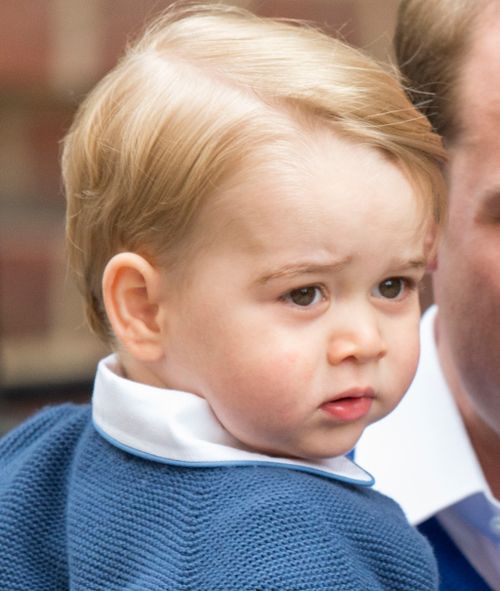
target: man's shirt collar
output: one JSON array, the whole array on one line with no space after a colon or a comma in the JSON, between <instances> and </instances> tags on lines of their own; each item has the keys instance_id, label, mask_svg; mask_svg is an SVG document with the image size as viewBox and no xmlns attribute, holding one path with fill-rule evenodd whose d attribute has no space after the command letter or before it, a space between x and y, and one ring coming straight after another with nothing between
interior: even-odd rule
<instances>
[{"instance_id":1,"label":"man's shirt collar","mask_svg":"<svg viewBox=\"0 0 500 591\"><path fill-rule=\"evenodd\" d=\"M396 500L402 506L411 523L419 523L438 512L478 493L484 494L490 502L497 503L492 496L458 410L440 368L434 336L434 323L437 309L433 307L424 315L421 325L422 354L415 379L400 405L387 417L366 430L356 448L356 458L374 474L377 482L376 489Z\"/></svg>"}]
</instances>

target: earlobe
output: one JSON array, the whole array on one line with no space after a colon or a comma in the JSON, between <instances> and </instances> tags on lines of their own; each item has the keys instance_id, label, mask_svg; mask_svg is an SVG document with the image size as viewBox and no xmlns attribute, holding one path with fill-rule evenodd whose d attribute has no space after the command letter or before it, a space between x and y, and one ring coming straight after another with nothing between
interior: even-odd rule
<instances>
[{"instance_id":1,"label":"earlobe","mask_svg":"<svg viewBox=\"0 0 500 591\"><path fill-rule=\"evenodd\" d=\"M138 361L151 362L158 361L163 355L163 339L162 308L160 294L160 271L140 255L129 252L116 254L108 263L103 274L103 297L107 314L114 333L121 346Z\"/></svg>"},{"instance_id":2,"label":"earlobe","mask_svg":"<svg viewBox=\"0 0 500 591\"><path fill-rule=\"evenodd\" d=\"M435 253L432 258L427 262L426 270L428 273L432 273L436 271L438 267L438 261L437 256Z\"/></svg>"},{"instance_id":3,"label":"earlobe","mask_svg":"<svg viewBox=\"0 0 500 591\"><path fill-rule=\"evenodd\" d=\"M439 232L438 228L434 225L427 233L425 238L424 247L425 253L428 258L426 266L426 272L429 273L436 271L438 265L437 260L437 253L439 237Z\"/></svg>"}]
</instances>

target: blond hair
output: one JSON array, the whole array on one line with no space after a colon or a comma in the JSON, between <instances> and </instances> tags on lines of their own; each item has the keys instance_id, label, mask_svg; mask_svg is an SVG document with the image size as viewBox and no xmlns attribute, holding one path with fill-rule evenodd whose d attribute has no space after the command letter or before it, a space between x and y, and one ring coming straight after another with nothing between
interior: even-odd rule
<instances>
[{"instance_id":1,"label":"blond hair","mask_svg":"<svg viewBox=\"0 0 500 591\"><path fill-rule=\"evenodd\" d=\"M288 111L291 138L302 120L310 119L382 151L400 164L417 186L429 213L439 220L443 210L444 191L438 165L444 158L439 138L433 134L427 121L410 105L396 78L369 58L341 42L307 25L258 17L246 11L223 5L186 6L169 9L129 48L120 62L95 88L81 106L63 146L63 173L67 202L67 234L70 262L85 298L90 327L107 342L111 336L102 301L101 280L106 263L116 253L127 249L155 258L174 253L187 236L199 206L222 180L237 170L260 144L283 140L283 114Z\"/></svg>"},{"instance_id":2,"label":"blond hair","mask_svg":"<svg viewBox=\"0 0 500 591\"><path fill-rule=\"evenodd\" d=\"M435 130L451 143L460 132L460 123L458 115L457 87L464 58L467 52L478 16L487 4L487 0L401 0L398 11L397 23L394 42L396 56L401 70L407 79L410 88L409 95L412 101L430 120Z\"/></svg>"}]
</instances>

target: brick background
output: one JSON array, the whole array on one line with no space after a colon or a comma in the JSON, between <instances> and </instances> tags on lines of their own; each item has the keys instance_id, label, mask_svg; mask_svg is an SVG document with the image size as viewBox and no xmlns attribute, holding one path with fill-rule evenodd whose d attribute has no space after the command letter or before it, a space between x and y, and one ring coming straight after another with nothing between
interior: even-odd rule
<instances>
[{"instance_id":1,"label":"brick background","mask_svg":"<svg viewBox=\"0 0 500 591\"><path fill-rule=\"evenodd\" d=\"M8 1L1 3L0 12L0 37L2 44L0 54L0 84L4 87L30 90L38 86L42 87L46 84L49 61L49 46L50 36L49 25L51 4L50 0L20 0Z\"/></svg>"}]
</instances>

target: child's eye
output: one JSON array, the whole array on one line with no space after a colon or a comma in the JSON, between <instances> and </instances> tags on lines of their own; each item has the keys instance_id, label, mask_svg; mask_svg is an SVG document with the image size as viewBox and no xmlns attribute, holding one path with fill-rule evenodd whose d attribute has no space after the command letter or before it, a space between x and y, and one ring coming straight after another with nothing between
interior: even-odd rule
<instances>
[{"instance_id":1,"label":"child's eye","mask_svg":"<svg viewBox=\"0 0 500 591\"><path fill-rule=\"evenodd\" d=\"M319 286L308 286L292 290L283 296L283 300L302 307L306 307L319 303L323 298L323 293Z\"/></svg>"},{"instance_id":2,"label":"child's eye","mask_svg":"<svg viewBox=\"0 0 500 591\"><path fill-rule=\"evenodd\" d=\"M391 277L379 283L373 290L373 295L380 298L396 300L397 299L401 299L407 290L413 288L413 281L399 277Z\"/></svg>"}]
</instances>

